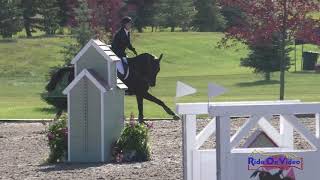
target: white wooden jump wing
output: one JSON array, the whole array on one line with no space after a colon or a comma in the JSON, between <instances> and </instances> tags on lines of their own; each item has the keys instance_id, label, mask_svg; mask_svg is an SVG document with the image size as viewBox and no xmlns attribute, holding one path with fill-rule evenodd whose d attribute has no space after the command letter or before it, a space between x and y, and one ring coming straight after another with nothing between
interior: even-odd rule
<instances>
[{"instance_id":1,"label":"white wooden jump wing","mask_svg":"<svg viewBox=\"0 0 320 180\"><path fill-rule=\"evenodd\" d=\"M75 68L75 78L62 93L68 95L68 161L73 162L110 162L112 158L111 146L119 137L124 124L124 92L127 86L117 78L116 67L116 61L121 60L111 51L110 47L98 40L90 40L71 62Z\"/></svg>"},{"instance_id":2,"label":"white wooden jump wing","mask_svg":"<svg viewBox=\"0 0 320 180\"><path fill-rule=\"evenodd\" d=\"M205 141L214 133L215 133L216 129L216 120L214 117L208 124L196 137L195 147L198 149L202 146Z\"/></svg>"},{"instance_id":3,"label":"white wooden jump wing","mask_svg":"<svg viewBox=\"0 0 320 180\"><path fill-rule=\"evenodd\" d=\"M263 118L258 122L259 128L261 128L268 136L269 137L274 140L274 141L279 147L282 142L281 141L281 136L279 132L273 127L267 119Z\"/></svg>"},{"instance_id":4,"label":"white wooden jump wing","mask_svg":"<svg viewBox=\"0 0 320 180\"><path fill-rule=\"evenodd\" d=\"M315 171L319 170L316 162L320 162L320 121L319 119L320 103L304 103L296 101L279 101L241 102L213 103L191 103L177 104L177 112L182 115L183 125L183 151L184 179L189 180L213 180L217 179L221 180L248 179L252 173L247 168L247 157L256 150L268 153L295 153L296 155L304 158L304 170L300 172L296 173L296 180L303 180L312 178ZM236 149L235 147L242 138L246 136L255 125L258 125L275 143L279 145L279 148ZM313 150L294 150L293 131L294 129L302 135L312 146ZM295 114L315 114L315 134L311 133L296 117ZM230 121L232 116L251 117L230 139ZM197 136L196 131L196 115L209 113L214 118ZM216 149L212 149L198 150L209 137L212 133L216 134ZM280 115L280 133L271 125L268 120L272 119L273 115Z\"/></svg>"},{"instance_id":5,"label":"white wooden jump wing","mask_svg":"<svg viewBox=\"0 0 320 180\"><path fill-rule=\"evenodd\" d=\"M74 64L75 70L74 72L75 76L79 75L82 71L84 69L93 69L99 74L101 78L105 79L109 87L114 88L116 85L116 67L115 63L120 60L112 51L109 46L99 40L95 40L91 39L80 51L76 56L72 59L71 64Z\"/></svg>"}]
</instances>

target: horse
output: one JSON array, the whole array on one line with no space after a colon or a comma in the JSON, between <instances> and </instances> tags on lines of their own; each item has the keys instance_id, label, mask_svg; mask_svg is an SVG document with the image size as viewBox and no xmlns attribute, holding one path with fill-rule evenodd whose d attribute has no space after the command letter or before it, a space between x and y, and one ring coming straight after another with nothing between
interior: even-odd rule
<instances>
[{"instance_id":1,"label":"horse","mask_svg":"<svg viewBox=\"0 0 320 180\"><path fill-rule=\"evenodd\" d=\"M155 103L162 107L169 115L173 116L173 119L179 119L179 117L162 101L149 93L148 91L150 87L154 87L156 84L156 77L160 70L160 64L163 54L161 54L159 58L147 53L144 53L132 58L128 58L129 76L126 80L122 79L124 83L128 86L128 90L133 92L136 96L138 106L139 116L139 122L143 122L143 99L145 99Z\"/></svg>"},{"instance_id":2,"label":"horse","mask_svg":"<svg viewBox=\"0 0 320 180\"><path fill-rule=\"evenodd\" d=\"M162 53L159 58L158 58L148 53L144 53L131 58L127 58L128 62L128 73L129 73L127 78L120 78L127 86L129 91L133 92L136 96L139 114L138 119L140 123L144 123L143 106L143 99L145 99L155 103L162 107L164 111L173 117L173 119L179 119L179 116L173 111L162 101L149 93L148 90L156 85L156 77L160 70L160 63L163 56ZM51 91L54 90L58 82L63 78L65 74L68 74L68 83L71 83L74 78L74 66L68 66L60 69L53 74L52 77L46 87L47 91ZM68 106L64 105L57 114L61 114L63 110L65 112Z\"/></svg>"},{"instance_id":3,"label":"horse","mask_svg":"<svg viewBox=\"0 0 320 180\"><path fill-rule=\"evenodd\" d=\"M283 172L283 170L279 170L277 173L273 174L270 174L272 173L266 171L256 170L250 177L250 178L254 178L255 177L259 174L259 179L262 180L291 180L291 178L289 177L284 177L282 178L281 176Z\"/></svg>"}]
</instances>

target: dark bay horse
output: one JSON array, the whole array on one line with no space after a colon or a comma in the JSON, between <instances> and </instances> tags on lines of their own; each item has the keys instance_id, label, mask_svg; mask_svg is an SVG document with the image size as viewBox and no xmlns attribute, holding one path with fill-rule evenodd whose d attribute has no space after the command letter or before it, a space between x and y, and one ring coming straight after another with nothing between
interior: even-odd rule
<instances>
[{"instance_id":1,"label":"dark bay horse","mask_svg":"<svg viewBox=\"0 0 320 180\"><path fill-rule=\"evenodd\" d=\"M170 115L175 119L180 119L164 102L150 94L148 91L150 87L154 87L156 84L156 79L157 75L160 70L160 62L162 57L162 53L159 58L147 53L144 53L132 58L128 58L129 72L128 78L124 79L120 79L129 87L129 91L133 92L136 96L138 106L139 116L139 122L143 122L144 115L143 114L143 99L146 99L159 105ZM74 66L69 66L60 69L52 75L51 79L46 87L47 91L53 91L60 80L67 74L68 76L68 83L71 83L74 78ZM67 107L66 103L62 106L57 114L62 113L62 111L66 111Z\"/></svg>"},{"instance_id":2,"label":"dark bay horse","mask_svg":"<svg viewBox=\"0 0 320 180\"><path fill-rule=\"evenodd\" d=\"M179 119L179 117L163 102L159 99L150 94L148 91L150 87L154 87L156 84L156 79L157 75L160 70L160 63L163 56L162 53L159 58L147 53L144 53L132 58L128 58L129 72L129 76L126 80L120 79L128 86L129 90L133 92L136 96L138 106L139 114L139 122L143 122L143 99L146 99L159 105L170 115L175 119Z\"/></svg>"}]
</instances>

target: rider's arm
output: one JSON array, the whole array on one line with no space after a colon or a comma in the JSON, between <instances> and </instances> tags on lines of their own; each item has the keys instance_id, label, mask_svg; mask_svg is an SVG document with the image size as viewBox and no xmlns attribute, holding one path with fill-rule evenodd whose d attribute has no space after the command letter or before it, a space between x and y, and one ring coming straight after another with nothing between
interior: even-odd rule
<instances>
[{"instance_id":1,"label":"rider's arm","mask_svg":"<svg viewBox=\"0 0 320 180\"><path fill-rule=\"evenodd\" d=\"M128 49L130 49L136 56L137 54L137 53L134 47L132 46L131 41L129 38L129 42Z\"/></svg>"}]
</instances>

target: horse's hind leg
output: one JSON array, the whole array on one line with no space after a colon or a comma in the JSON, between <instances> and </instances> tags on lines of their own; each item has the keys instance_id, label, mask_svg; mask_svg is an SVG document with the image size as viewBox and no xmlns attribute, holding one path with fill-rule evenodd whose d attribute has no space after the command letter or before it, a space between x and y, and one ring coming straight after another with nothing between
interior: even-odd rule
<instances>
[{"instance_id":1,"label":"horse's hind leg","mask_svg":"<svg viewBox=\"0 0 320 180\"><path fill-rule=\"evenodd\" d=\"M177 116L175 112L174 112L167 106L166 105L166 104L159 99L150 94L151 93L146 92L145 94L144 92L143 98L144 98L161 106L168 114L173 116L173 119L180 119L179 116Z\"/></svg>"},{"instance_id":2,"label":"horse's hind leg","mask_svg":"<svg viewBox=\"0 0 320 180\"><path fill-rule=\"evenodd\" d=\"M141 124L143 121L144 116L143 115L143 96L141 95L136 95L137 102L138 106L139 115L138 120Z\"/></svg>"},{"instance_id":3,"label":"horse's hind leg","mask_svg":"<svg viewBox=\"0 0 320 180\"><path fill-rule=\"evenodd\" d=\"M54 118L54 121L60 120L59 119L61 116L63 112L63 110L61 109L59 109Z\"/></svg>"}]
</instances>

